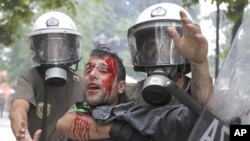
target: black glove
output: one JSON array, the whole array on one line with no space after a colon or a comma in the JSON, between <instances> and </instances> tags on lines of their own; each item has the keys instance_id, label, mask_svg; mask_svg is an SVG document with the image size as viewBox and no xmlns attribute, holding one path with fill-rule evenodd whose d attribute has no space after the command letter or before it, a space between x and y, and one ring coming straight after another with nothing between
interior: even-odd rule
<instances>
[{"instance_id":1,"label":"black glove","mask_svg":"<svg viewBox=\"0 0 250 141\"><path fill-rule=\"evenodd\" d=\"M114 120L111 125L111 128L109 134L111 138L112 141L150 141L150 140L149 136L143 135L141 134L137 131L132 128L129 124L122 121Z\"/></svg>"}]
</instances>

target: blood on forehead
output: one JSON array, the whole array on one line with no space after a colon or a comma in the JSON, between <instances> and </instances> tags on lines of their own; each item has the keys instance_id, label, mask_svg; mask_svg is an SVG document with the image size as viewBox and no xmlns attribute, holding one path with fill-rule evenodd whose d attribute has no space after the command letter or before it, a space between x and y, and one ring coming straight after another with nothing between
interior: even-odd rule
<instances>
[{"instance_id":1,"label":"blood on forehead","mask_svg":"<svg viewBox=\"0 0 250 141\"><path fill-rule=\"evenodd\" d=\"M106 78L108 79L103 80L104 87L105 87L109 95L111 94L112 88L115 78L117 74L117 63L115 59L111 57L107 56L108 57L104 57L105 62L109 65L108 66L109 77Z\"/></svg>"},{"instance_id":2,"label":"blood on forehead","mask_svg":"<svg viewBox=\"0 0 250 141\"><path fill-rule=\"evenodd\" d=\"M107 56L109 57L105 57L104 59L108 66L108 70L110 73L114 73L115 76L117 71L117 69L116 71L117 67L117 64L115 59L111 57Z\"/></svg>"},{"instance_id":3,"label":"blood on forehead","mask_svg":"<svg viewBox=\"0 0 250 141\"><path fill-rule=\"evenodd\" d=\"M102 58L98 57L92 57L85 66L86 68L90 68L92 69L98 66L99 63L97 63L101 60L104 60L106 64L104 64L100 63L100 64L105 65L107 65L108 71L110 73L115 73L116 76L117 69L116 71L117 67L117 63L116 61L113 57L107 56Z\"/></svg>"}]
</instances>

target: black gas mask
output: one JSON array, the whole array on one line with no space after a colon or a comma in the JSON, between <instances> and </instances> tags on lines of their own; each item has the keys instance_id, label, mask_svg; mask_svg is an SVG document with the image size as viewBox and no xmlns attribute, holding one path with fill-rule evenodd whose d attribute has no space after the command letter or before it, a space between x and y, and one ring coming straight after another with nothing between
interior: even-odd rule
<instances>
[{"instance_id":1,"label":"black gas mask","mask_svg":"<svg viewBox=\"0 0 250 141\"><path fill-rule=\"evenodd\" d=\"M158 106L168 104L171 100L172 97L171 94L166 92L165 87L166 83L168 83L170 79L172 80L177 79L179 74L177 71L177 67L175 66L167 66L163 67L158 66L160 67L148 67L146 68L148 76L145 80L144 83L142 91L142 95L145 101L150 104L153 105Z\"/></svg>"}]
</instances>

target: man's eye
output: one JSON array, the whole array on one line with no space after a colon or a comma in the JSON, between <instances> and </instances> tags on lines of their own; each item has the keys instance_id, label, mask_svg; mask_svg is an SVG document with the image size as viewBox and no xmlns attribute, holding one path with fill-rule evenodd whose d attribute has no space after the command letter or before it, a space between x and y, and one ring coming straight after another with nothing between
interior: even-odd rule
<instances>
[{"instance_id":1,"label":"man's eye","mask_svg":"<svg viewBox=\"0 0 250 141\"><path fill-rule=\"evenodd\" d=\"M91 71L91 69L87 69L83 72L86 73L90 73Z\"/></svg>"},{"instance_id":2,"label":"man's eye","mask_svg":"<svg viewBox=\"0 0 250 141\"><path fill-rule=\"evenodd\" d=\"M109 72L105 69L98 70L102 73L105 73Z\"/></svg>"}]
</instances>

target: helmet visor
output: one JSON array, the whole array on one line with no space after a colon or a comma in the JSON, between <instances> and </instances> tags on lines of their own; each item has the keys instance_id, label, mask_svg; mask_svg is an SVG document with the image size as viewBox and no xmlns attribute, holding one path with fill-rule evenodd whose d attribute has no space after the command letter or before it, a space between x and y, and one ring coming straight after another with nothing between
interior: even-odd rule
<instances>
[{"instance_id":1,"label":"helmet visor","mask_svg":"<svg viewBox=\"0 0 250 141\"><path fill-rule=\"evenodd\" d=\"M71 34L61 33L47 33L49 34L44 34L32 36L30 37L31 51L32 49L33 59L34 61L40 64L59 64L72 63L80 60L81 59L80 54L80 36Z\"/></svg>"},{"instance_id":2,"label":"helmet visor","mask_svg":"<svg viewBox=\"0 0 250 141\"><path fill-rule=\"evenodd\" d=\"M134 65L139 66L160 66L173 65L177 65L184 64L185 62L185 58L181 55L180 55L175 46L175 44L171 37L168 33L167 30L167 26L159 22L154 26L149 28L145 28L137 31L135 30L134 34L130 34L129 36L131 53L133 49L132 57ZM175 27L177 31L180 35L182 35L182 31L181 27Z\"/></svg>"}]
</instances>

